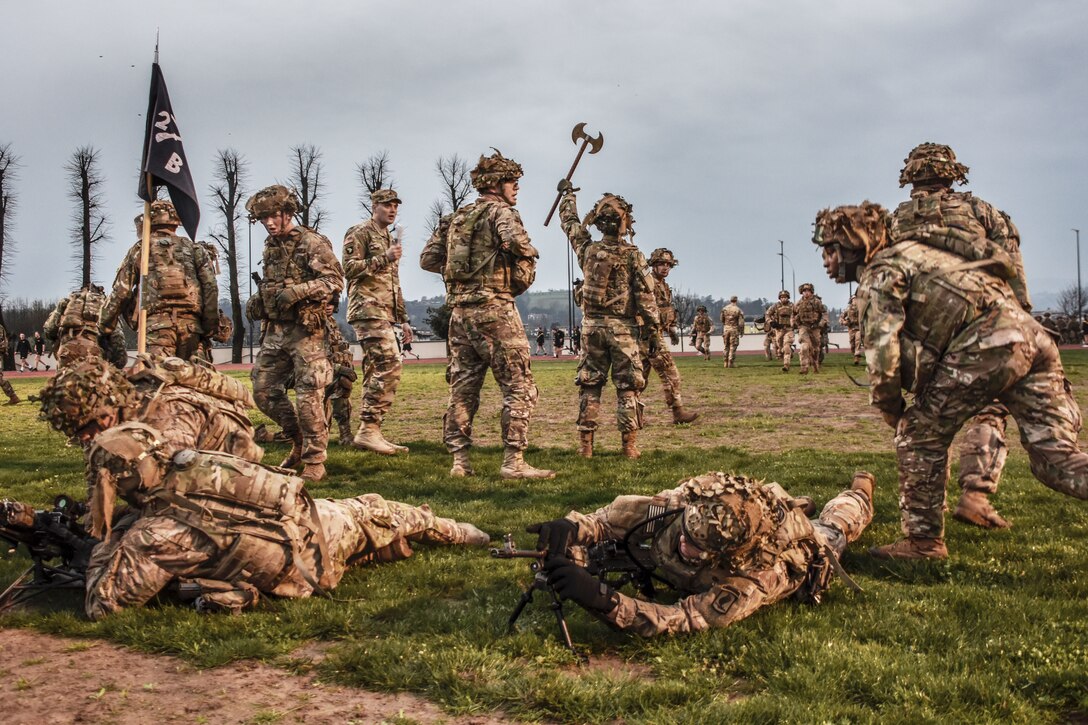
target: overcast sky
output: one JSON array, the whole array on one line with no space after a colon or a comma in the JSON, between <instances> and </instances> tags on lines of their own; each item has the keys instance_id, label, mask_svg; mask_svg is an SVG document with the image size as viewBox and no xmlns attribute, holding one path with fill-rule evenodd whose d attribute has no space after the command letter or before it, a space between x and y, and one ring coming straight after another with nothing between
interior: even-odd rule
<instances>
[{"instance_id":1,"label":"overcast sky","mask_svg":"<svg viewBox=\"0 0 1088 725\"><path fill-rule=\"evenodd\" d=\"M15 188L19 205L11 230L19 248L7 259L6 297L56 299L75 283L64 164L78 145L91 144L101 151L112 237L99 251L92 277L108 285L133 236L131 218L141 210L135 192L156 28L161 29L160 58L197 188L208 190L216 149L233 147L250 161L250 191L288 178L290 146L307 142L322 149L328 189L325 232L339 254L344 231L361 219L355 164L384 149L390 154L407 228L401 278L407 298L441 294L441 280L417 268L429 205L441 193L433 162L454 152L473 161L493 145L525 167L518 207L541 257L535 289L566 287L566 243L557 223L542 227L556 187L575 156L570 130L578 121L606 137L602 152L584 158L575 178L583 211L604 191L620 193L635 205L637 243L646 251L669 246L682 262L669 278L675 289L725 296L773 297L779 288L779 240L785 240L785 283L811 281L834 307L848 294L826 279L810 237L815 212L827 206L870 199L892 207L908 195L896 185L905 154L923 140L949 144L971 169L969 190L1009 212L1021 229L1029 284L1037 294L1076 283L1075 226L1088 233L1085 110L1088 100L1088 3L1002 0L645 2L552 0L535 2L373 1L309 2L194 0L174 4L102 1L17 3L3 14L0 143L11 143L22 164ZM204 239L216 221L206 196L199 236ZM265 235L254 228L255 257Z\"/></svg>"}]
</instances>

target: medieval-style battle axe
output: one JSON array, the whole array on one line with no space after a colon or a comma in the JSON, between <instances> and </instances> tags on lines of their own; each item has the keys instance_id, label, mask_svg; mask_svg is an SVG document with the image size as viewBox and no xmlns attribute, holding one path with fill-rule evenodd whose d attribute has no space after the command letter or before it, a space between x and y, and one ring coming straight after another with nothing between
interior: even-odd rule
<instances>
[{"instance_id":1,"label":"medieval-style battle axe","mask_svg":"<svg viewBox=\"0 0 1088 725\"><path fill-rule=\"evenodd\" d=\"M566 181L570 181L577 166L588 147L590 154L596 154L603 146L603 133L598 133L597 137L592 137L585 132L586 122L576 124L572 131L572 141L577 144L581 141L580 147L572 165L565 178ZM562 191L556 197L543 225L548 226L555 212L562 197Z\"/></svg>"}]
</instances>

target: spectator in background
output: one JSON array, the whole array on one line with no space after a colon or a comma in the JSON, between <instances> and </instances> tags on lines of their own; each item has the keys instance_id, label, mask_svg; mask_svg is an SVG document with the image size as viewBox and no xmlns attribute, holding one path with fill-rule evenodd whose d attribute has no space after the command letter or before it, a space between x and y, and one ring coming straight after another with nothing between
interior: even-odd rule
<instances>
[{"instance_id":1,"label":"spectator in background","mask_svg":"<svg viewBox=\"0 0 1088 725\"><path fill-rule=\"evenodd\" d=\"M20 333L19 338L16 344L15 352L19 359L17 366L17 371L22 372L29 371L28 357L31 351L31 345L24 332Z\"/></svg>"},{"instance_id":2,"label":"spectator in background","mask_svg":"<svg viewBox=\"0 0 1088 725\"><path fill-rule=\"evenodd\" d=\"M560 357L564 345L566 333L561 327L555 327L553 330L553 353L556 358Z\"/></svg>"},{"instance_id":3,"label":"spectator in background","mask_svg":"<svg viewBox=\"0 0 1088 725\"><path fill-rule=\"evenodd\" d=\"M40 332L36 331L33 334L32 347L33 345L33 353L35 358L33 367L36 372L39 364L44 365L44 370L48 371L51 367L40 359L45 355L45 341L41 336Z\"/></svg>"},{"instance_id":4,"label":"spectator in background","mask_svg":"<svg viewBox=\"0 0 1088 725\"><path fill-rule=\"evenodd\" d=\"M537 327L535 331L536 337L536 348L535 355L546 355L546 333L543 327Z\"/></svg>"}]
</instances>

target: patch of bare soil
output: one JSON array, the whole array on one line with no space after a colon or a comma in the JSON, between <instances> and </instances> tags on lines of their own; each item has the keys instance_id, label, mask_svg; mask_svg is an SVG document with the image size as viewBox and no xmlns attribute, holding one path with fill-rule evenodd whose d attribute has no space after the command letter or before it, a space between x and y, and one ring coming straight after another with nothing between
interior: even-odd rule
<instances>
[{"instance_id":1,"label":"patch of bare soil","mask_svg":"<svg viewBox=\"0 0 1088 725\"><path fill-rule=\"evenodd\" d=\"M435 705L411 694L390 694L322 684L311 675L296 676L266 664L245 662L207 670L196 669L172 657L141 654L102 641L61 638L20 629L0 629L0 698L5 704L0 720L9 725L67 723L116 723L120 725L155 723L377 723L398 718L423 723L447 722L487 725L509 721L495 716L450 717ZM313 648L293 653L294 658L319 659L324 652Z\"/></svg>"}]
</instances>

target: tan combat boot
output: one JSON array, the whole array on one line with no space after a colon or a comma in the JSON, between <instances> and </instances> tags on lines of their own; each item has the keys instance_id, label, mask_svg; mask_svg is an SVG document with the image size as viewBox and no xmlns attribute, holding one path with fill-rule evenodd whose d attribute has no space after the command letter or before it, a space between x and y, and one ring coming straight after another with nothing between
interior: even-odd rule
<instances>
[{"instance_id":1,"label":"tan combat boot","mask_svg":"<svg viewBox=\"0 0 1088 725\"><path fill-rule=\"evenodd\" d=\"M409 451L408 447L397 444L394 443L385 438L383 432L382 434L379 427L379 433L382 437L385 442L393 448L397 454L408 453Z\"/></svg>"},{"instance_id":2,"label":"tan combat boot","mask_svg":"<svg viewBox=\"0 0 1088 725\"><path fill-rule=\"evenodd\" d=\"M507 447L504 453L504 459L499 472L502 479L548 479L556 477L555 471L535 468L525 461L523 451Z\"/></svg>"},{"instance_id":3,"label":"tan combat boot","mask_svg":"<svg viewBox=\"0 0 1088 725\"><path fill-rule=\"evenodd\" d=\"M630 431L628 432L622 432L622 455L630 459L637 459L642 455L637 447L637 431Z\"/></svg>"},{"instance_id":4,"label":"tan combat boot","mask_svg":"<svg viewBox=\"0 0 1088 725\"><path fill-rule=\"evenodd\" d=\"M691 411L687 411L681 406L676 406L672 409L673 417L673 423L678 425L690 423L697 419L699 414Z\"/></svg>"},{"instance_id":5,"label":"tan combat boot","mask_svg":"<svg viewBox=\"0 0 1088 725\"><path fill-rule=\"evenodd\" d=\"M1011 528L1011 523L1002 517L995 509L985 493L980 491L964 491L961 496L952 517L962 522L985 528Z\"/></svg>"},{"instance_id":6,"label":"tan combat boot","mask_svg":"<svg viewBox=\"0 0 1088 725\"><path fill-rule=\"evenodd\" d=\"M296 468L301 463L302 455L302 445L301 441L293 441L291 450L288 455L280 464L280 468Z\"/></svg>"},{"instance_id":7,"label":"tan combat boot","mask_svg":"<svg viewBox=\"0 0 1088 725\"><path fill-rule=\"evenodd\" d=\"M352 447L361 450L368 450L383 455L397 455L397 448L384 439L377 423L370 421L363 421L360 428L351 443Z\"/></svg>"},{"instance_id":8,"label":"tan combat boot","mask_svg":"<svg viewBox=\"0 0 1088 725\"><path fill-rule=\"evenodd\" d=\"M323 463L306 463L301 474L301 479L312 482L316 482L324 479L326 475L326 469Z\"/></svg>"},{"instance_id":9,"label":"tan combat boot","mask_svg":"<svg viewBox=\"0 0 1088 725\"><path fill-rule=\"evenodd\" d=\"M12 406L17 405L21 402L21 399L16 395L9 396L9 400L6 405Z\"/></svg>"},{"instance_id":10,"label":"tan combat boot","mask_svg":"<svg viewBox=\"0 0 1088 725\"><path fill-rule=\"evenodd\" d=\"M583 457L590 458L593 456L594 435L594 431L579 431L579 445L578 454Z\"/></svg>"},{"instance_id":11,"label":"tan combat boot","mask_svg":"<svg viewBox=\"0 0 1088 725\"><path fill-rule=\"evenodd\" d=\"M870 555L876 558L887 559L920 560L926 559L937 560L947 559L948 555L947 549L942 538L928 538L908 537L897 541L892 544L869 548Z\"/></svg>"},{"instance_id":12,"label":"tan combat boot","mask_svg":"<svg viewBox=\"0 0 1088 725\"><path fill-rule=\"evenodd\" d=\"M851 487L852 490L857 491L864 494L872 505L873 500L873 495L875 483L875 476L867 471L857 471L854 475Z\"/></svg>"},{"instance_id":13,"label":"tan combat boot","mask_svg":"<svg viewBox=\"0 0 1088 725\"><path fill-rule=\"evenodd\" d=\"M475 473L470 463L468 450L467 448L453 452L453 464L448 474L452 477L473 477Z\"/></svg>"},{"instance_id":14,"label":"tan combat boot","mask_svg":"<svg viewBox=\"0 0 1088 725\"><path fill-rule=\"evenodd\" d=\"M459 522L455 525L459 531L458 539L457 543L463 545L484 547L491 541L489 535L470 523Z\"/></svg>"}]
</instances>

